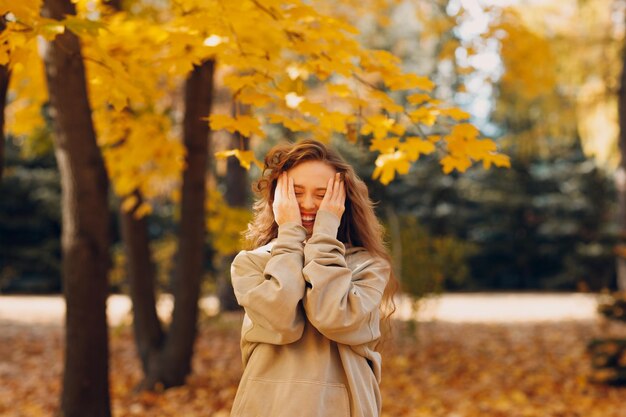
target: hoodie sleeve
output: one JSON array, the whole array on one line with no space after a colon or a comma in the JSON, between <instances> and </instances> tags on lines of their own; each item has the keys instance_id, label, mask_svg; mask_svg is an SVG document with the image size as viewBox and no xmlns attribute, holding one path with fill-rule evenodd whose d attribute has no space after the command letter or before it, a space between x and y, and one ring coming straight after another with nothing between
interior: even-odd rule
<instances>
[{"instance_id":1,"label":"hoodie sleeve","mask_svg":"<svg viewBox=\"0 0 626 417\"><path fill-rule=\"evenodd\" d=\"M380 337L379 320L379 308L384 290L390 275L390 265L384 259L371 257L364 251L361 262L352 271L347 265L345 258L345 248L342 242L336 239L339 220L332 212L318 211L313 232L304 249L304 264L303 275L307 283L307 287L303 303L306 314L312 325L328 338L342 344L357 345L375 340Z\"/></svg>"},{"instance_id":2,"label":"hoodie sleeve","mask_svg":"<svg viewBox=\"0 0 626 417\"><path fill-rule=\"evenodd\" d=\"M301 338L304 327L304 317L299 304L304 294L305 284L302 276L303 260L303 242L306 236L306 229L297 223L291 222L279 226L278 236L271 250L271 255L265 266L259 266L254 260L253 252L242 251L235 258L231 266L231 278L237 302L243 307L250 321L244 328L243 338L251 342L260 342L280 345L294 342Z\"/></svg>"}]
</instances>

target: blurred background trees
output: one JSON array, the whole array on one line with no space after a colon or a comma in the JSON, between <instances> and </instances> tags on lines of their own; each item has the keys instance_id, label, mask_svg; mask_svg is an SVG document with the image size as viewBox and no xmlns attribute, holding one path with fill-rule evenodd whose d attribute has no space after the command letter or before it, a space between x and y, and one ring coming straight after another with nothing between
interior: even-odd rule
<instances>
[{"instance_id":1,"label":"blurred background trees","mask_svg":"<svg viewBox=\"0 0 626 417\"><path fill-rule=\"evenodd\" d=\"M457 103L472 113L476 125L498 141L514 161L512 170L496 172L473 169L466 175L443 175L434 155L425 155L411 170L409 175L400 177L384 189L372 182L373 197L386 203L380 214L384 218L394 215L416 217L418 227L432 239L446 236L474 246L461 262L468 273L441 280L445 288L460 290L487 289L563 289L615 287L615 271L610 261L617 238L615 216L615 191L610 174L616 166L616 101L620 67L621 23L618 18L621 2L606 0L602 2L556 3L499 8L472 2L445 1L431 2L362 2L329 9L337 16L353 19L362 31L360 40L371 47L386 49L401 57L403 68L427 75L436 82L435 97ZM24 156L42 140L25 128L28 123L34 127L33 111L44 99L35 95L14 95L8 111L11 146L23 155L13 160L33 164ZM251 199L241 195L241 186L228 186L237 160L230 155L228 172L221 160L212 168L215 188L233 207ZM6 291L20 289L19 277L33 275L20 265L19 245L15 244L3 258L2 284ZM30 75L35 67L18 69L13 91L33 89L42 81ZM215 225L216 236L207 239L228 240L218 232L224 223L214 215L233 216L215 202L209 224ZM374 156L353 159L364 178L370 178ZM229 134L217 133L213 142L215 150L231 148ZM150 235L158 238L168 234L159 224L173 224L156 220ZM366 153L372 137L364 135L358 153ZM252 148L259 159L267 148L254 141ZM173 214L164 200L165 208L155 210L154 217ZM59 274L51 267L48 274L53 289ZM20 241L8 229L1 237L12 242ZM149 122L145 115L140 118L142 126L155 126L156 118ZM140 14L157 13L155 8L145 7ZM223 107L229 108L228 94L222 96ZM227 265L216 251L216 264ZM573 55L574 46L589 52ZM370 14L372 7L382 8L382 13ZM581 16L595 16L579 25ZM140 154L125 151L124 159ZM259 174L253 169L247 184ZM422 269L417 264L404 271ZM25 96L30 96L30 105L24 105ZM1 187L10 187L10 181L4 181ZM28 184L31 193L37 184ZM600 59L605 65L593 65ZM160 154L174 155L161 149ZM245 214L238 223L245 224Z\"/></svg>"},{"instance_id":2,"label":"blurred background trees","mask_svg":"<svg viewBox=\"0 0 626 417\"><path fill-rule=\"evenodd\" d=\"M444 290L595 290L617 288L615 254L620 254L616 191L612 178L620 159L617 146L618 130L617 102L622 68L625 6L621 0L520 2L505 6L471 0L377 0L316 3L315 7L295 1L204 2L78 1L76 14L53 21L39 18L39 0L27 0L19 5L1 0L0 88L10 79L6 124L8 136L0 194L0 291L50 291L61 290L60 182L50 133L60 114L37 49L38 36L53 45L60 33L80 39L88 96L80 110L88 112L115 196L100 192L102 213L96 216L110 235L113 254L108 286L133 295L135 334L146 377L144 386L156 389L184 383L192 352L199 294L218 294L223 308L236 308L229 285L229 261L239 248L239 233L250 219L249 183L259 176L259 161L272 144L306 135L333 142L367 182L388 231L388 238L405 292L417 296ZM174 314L169 325L158 320L154 304L162 292L175 294ZM101 314L106 289L95 295Z\"/></svg>"}]
</instances>

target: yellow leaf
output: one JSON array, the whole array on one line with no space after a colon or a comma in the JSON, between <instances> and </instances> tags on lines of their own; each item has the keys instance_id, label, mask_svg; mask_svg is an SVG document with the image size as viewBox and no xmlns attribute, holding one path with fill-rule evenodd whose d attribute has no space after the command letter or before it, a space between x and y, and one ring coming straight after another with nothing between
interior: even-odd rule
<instances>
[{"instance_id":1,"label":"yellow leaf","mask_svg":"<svg viewBox=\"0 0 626 417\"><path fill-rule=\"evenodd\" d=\"M419 137L407 137L405 142L399 145L399 150L405 152L407 156L408 160L412 162L417 160L421 154L429 154L435 151L435 145L431 141L425 140Z\"/></svg>"},{"instance_id":2,"label":"yellow leaf","mask_svg":"<svg viewBox=\"0 0 626 417\"><path fill-rule=\"evenodd\" d=\"M395 123L395 120L391 119L384 115L375 115L365 119L366 121L361 130L361 134L366 135L373 132L374 138L381 139L387 136L388 132Z\"/></svg>"},{"instance_id":3,"label":"yellow leaf","mask_svg":"<svg viewBox=\"0 0 626 417\"><path fill-rule=\"evenodd\" d=\"M447 174L451 173L455 168L460 172L465 172L471 165L471 160L468 158L462 158L454 157L450 155L446 155L440 162L443 167L443 173Z\"/></svg>"},{"instance_id":4,"label":"yellow leaf","mask_svg":"<svg viewBox=\"0 0 626 417\"><path fill-rule=\"evenodd\" d=\"M318 117L326 112L325 107L318 103L312 102L309 100L303 100L299 105L299 109L304 115Z\"/></svg>"},{"instance_id":5,"label":"yellow leaf","mask_svg":"<svg viewBox=\"0 0 626 417\"><path fill-rule=\"evenodd\" d=\"M442 139L440 135L429 135L428 137L427 135L427 140L433 143L435 143Z\"/></svg>"},{"instance_id":6,"label":"yellow leaf","mask_svg":"<svg viewBox=\"0 0 626 417\"><path fill-rule=\"evenodd\" d=\"M215 155L218 159L225 159L231 156L235 156L239 161L240 165L246 169L250 169L252 163L254 163L259 169L263 169L263 166L261 162L257 160L253 152L254 151L246 150L233 149L231 150L216 152Z\"/></svg>"},{"instance_id":7,"label":"yellow leaf","mask_svg":"<svg viewBox=\"0 0 626 417\"><path fill-rule=\"evenodd\" d=\"M470 118L470 114L457 108L450 108L446 109L440 109L440 114L444 116L448 116L455 120L459 121L460 120L465 120Z\"/></svg>"},{"instance_id":8,"label":"yellow leaf","mask_svg":"<svg viewBox=\"0 0 626 417\"><path fill-rule=\"evenodd\" d=\"M408 116L413 122L422 124L426 126L432 126L434 125L439 114L439 110L425 107L421 107L408 113Z\"/></svg>"},{"instance_id":9,"label":"yellow leaf","mask_svg":"<svg viewBox=\"0 0 626 417\"><path fill-rule=\"evenodd\" d=\"M490 140L481 140L473 139L467 141L467 153L470 158L477 160L481 159L485 156L496 150L496 146L494 142Z\"/></svg>"},{"instance_id":10,"label":"yellow leaf","mask_svg":"<svg viewBox=\"0 0 626 417\"><path fill-rule=\"evenodd\" d=\"M138 200L135 194L133 194L126 198L125 198L122 204L122 210L126 212L130 211L137 204Z\"/></svg>"},{"instance_id":11,"label":"yellow leaf","mask_svg":"<svg viewBox=\"0 0 626 417\"><path fill-rule=\"evenodd\" d=\"M0 0L0 15L4 15L10 12L11 13L21 20L29 20L37 18L39 16L42 0Z\"/></svg>"},{"instance_id":12,"label":"yellow leaf","mask_svg":"<svg viewBox=\"0 0 626 417\"><path fill-rule=\"evenodd\" d=\"M371 142L369 149L371 151L377 151L384 154L389 153L393 153L396 149L399 144L399 138L396 137L392 138L374 138Z\"/></svg>"},{"instance_id":13,"label":"yellow leaf","mask_svg":"<svg viewBox=\"0 0 626 417\"><path fill-rule=\"evenodd\" d=\"M251 105L257 107L261 107L267 104L272 101L272 97L268 95L260 93L250 88L243 88L236 96L236 100L243 104Z\"/></svg>"},{"instance_id":14,"label":"yellow leaf","mask_svg":"<svg viewBox=\"0 0 626 417\"><path fill-rule=\"evenodd\" d=\"M396 152L379 155L375 162L376 167L372 175L372 179L379 179L380 182L385 185L389 184L395 177L396 172L399 174L407 174L410 168L410 163L407 159L405 153L397 151Z\"/></svg>"},{"instance_id":15,"label":"yellow leaf","mask_svg":"<svg viewBox=\"0 0 626 417\"><path fill-rule=\"evenodd\" d=\"M45 40L52 41L58 35L64 33L65 29L65 26L59 22L55 20L41 18L38 23L35 30L37 34L42 36Z\"/></svg>"},{"instance_id":16,"label":"yellow leaf","mask_svg":"<svg viewBox=\"0 0 626 417\"><path fill-rule=\"evenodd\" d=\"M311 130L314 126L313 123L301 118L294 117L290 117L283 115L273 113L269 115L269 119L270 123L279 123L294 132Z\"/></svg>"},{"instance_id":17,"label":"yellow leaf","mask_svg":"<svg viewBox=\"0 0 626 417\"><path fill-rule=\"evenodd\" d=\"M354 117L352 115L339 112L329 112L323 114L319 116L320 127L324 129L329 129L339 133L346 134L348 130L347 127L348 124L353 121Z\"/></svg>"},{"instance_id":18,"label":"yellow leaf","mask_svg":"<svg viewBox=\"0 0 626 417\"><path fill-rule=\"evenodd\" d=\"M389 95L382 91L374 90L369 93L372 98L376 99L385 110L390 113L398 113L404 110L403 106L396 103Z\"/></svg>"},{"instance_id":19,"label":"yellow leaf","mask_svg":"<svg viewBox=\"0 0 626 417\"><path fill-rule=\"evenodd\" d=\"M489 169L492 163L499 167L505 167L510 168L511 166L509 157L505 155L499 154L489 154L483 157L483 166L485 169Z\"/></svg>"},{"instance_id":20,"label":"yellow leaf","mask_svg":"<svg viewBox=\"0 0 626 417\"><path fill-rule=\"evenodd\" d=\"M364 56L362 64L367 69L371 66L377 67L379 66L388 67L392 67L397 66L400 62L399 58L388 51L382 50L374 50L368 51L370 56Z\"/></svg>"},{"instance_id":21,"label":"yellow leaf","mask_svg":"<svg viewBox=\"0 0 626 417\"><path fill-rule=\"evenodd\" d=\"M447 149L449 153L457 157L464 157L468 156L468 142L464 137L458 136L449 135L446 139L447 139Z\"/></svg>"},{"instance_id":22,"label":"yellow leaf","mask_svg":"<svg viewBox=\"0 0 626 417\"><path fill-rule=\"evenodd\" d=\"M396 123L394 123L390 128L389 130L394 134L399 136L403 136L406 130L406 127L403 125Z\"/></svg>"},{"instance_id":23,"label":"yellow leaf","mask_svg":"<svg viewBox=\"0 0 626 417\"><path fill-rule=\"evenodd\" d=\"M106 29L106 25L102 22L94 21L73 16L67 16L61 23L68 29L74 33L79 36L86 35L94 36L98 34L101 29Z\"/></svg>"},{"instance_id":24,"label":"yellow leaf","mask_svg":"<svg viewBox=\"0 0 626 417\"><path fill-rule=\"evenodd\" d=\"M407 97L407 101L412 104L419 105L426 102L430 101L431 97L427 94L421 93L415 93L408 96Z\"/></svg>"},{"instance_id":25,"label":"yellow leaf","mask_svg":"<svg viewBox=\"0 0 626 417\"><path fill-rule=\"evenodd\" d=\"M136 219L140 219L149 214L152 212L152 206L148 203L144 201L140 205L135 211L133 215Z\"/></svg>"},{"instance_id":26,"label":"yellow leaf","mask_svg":"<svg viewBox=\"0 0 626 417\"><path fill-rule=\"evenodd\" d=\"M346 97L352 95L352 91L351 90L347 85L343 84L328 84L326 88L329 93L334 94L340 97Z\"/></svg>"},{"instance_id":27,"label":"yellow leaf","mask_svg":"<svg viewBox=\"0 0 626 417\"><path fill-rule=\"evenodd\" d=\"M221 114L214 114L209 117L211 129L214 130L218 130L225 129L232 133L236 131L240 132L244 137L249 137L253 134L260 136L264 136L264 132L260 128L260 123L258 119L252 116L246 115L240 115L233 118L232 116Z\"/></svg>"},{"instance_id":28,"label":"yellow leaf","mask_svg":"<svg viewBox=\"0 0 626 417\"><path fill-rule=\"evenodd\" d=\"M466 123L462 123L454 126L450 136L456 136L468 139L475 138L479 133L476 127L470 124Z\"/></svg>"},{"instance_id":29,"label":"yellow leaf","mask_svg":"<svg viewBox=\"0 0 626 417\"><path fill-rule=\"evenodd\" d=\"M431 91L434 87L434 83L426 77L410 73L386 77L384 81L387 86L393 91L400 90L408 90L418 88L425 91Z\"/></svg>"},{"instance_id":30,"label":"yellow leaf","mask_svg":"<svg viewBox=\"0 0 626 417\"><path fill-rule=\"evenodd\" d=\"M267 79L261 75L256 73L252 75L229 74L223 78L223 83L233 91L237 91L245 87L254 87L259 84L263 82L267 81Z\"/></svg>"}]
</instances>

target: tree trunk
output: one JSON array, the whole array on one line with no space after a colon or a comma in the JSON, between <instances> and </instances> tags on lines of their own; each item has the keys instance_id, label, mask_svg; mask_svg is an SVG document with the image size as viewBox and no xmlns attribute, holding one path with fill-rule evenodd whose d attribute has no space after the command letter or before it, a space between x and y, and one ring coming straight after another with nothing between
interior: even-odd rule
<instances>
[{"instance_id":1,"label":"tree trunk","mask_svg":"<svg viewBox=\"0 0 626 417\"><path fill-rule=\"evenodd\" d=\"M4 164L4 158L5 136L4 132L5 114L5 110L8 87L10 77L10 73L7 66L0 65L0 182L2 179ZM0 16L0 34L5 28L5 22L4 17Z\"/></svg>"},{"instance_id":2,"label":"tree trunk","mask_svg":"<svg viewBox=\"0 0 626 417\"><path fill-rule=\"evenodd\" d=\"M618 199L618 221L620 230L619 243L623 248L626 244L626 46L623 52L622 61L622 70L619 93L618 94L618 106L620 133L619 138L620 164L616 173L615 180ZM620 291L626 291L626 258L620 253L617 258L617 286Z\"/></svg>"},{"instance_id":3,"label":"tree trunk","mask_svg":"<svg viewBox=\"0 0 626 417\"><path fill-rule=\"evenodd\" d=\"M148 373L151 361L156 359L164 341L164 333L156 311L155 282L155 267L152 261L149 243L147 220L145 216L139 219L134 216L136 210L142 202L142 198L139 192L136 192L137 202L133 208L127 212L120 208L119 212L122 240L124 244L127 259L128 273L128 280L133 308L133 327L137 348L142 364L144 374Z\"/></svg>"},{"instance_id":4,"label":"tree trunk","mask_svg":"<svg viewBox=\"0 0 626 417\"><path fill-rule=\"evenodd\" d=\"M134 195L137 199L136 204L128 211L124 211L120 205L119 214L121 235L125 250L127 262L128 281L133 311L133 328L136 345L143 369L144 375L148 374L151 361L158 361L158 356L163 346L165 335L156 311L156 295L155 287L156 275L155 266L152 260L148 230L148 217L136 218L134 213L144 200L140 192L136 191ZM122 12L122 0L105 0L105 4L117 12Z\"/></svg>"},{"instance_id":5,"label":"tree trunk","mask_svg":"<svg viewBox=\"0 0 626 417\"><path fill-rule=\"evenodd\" d=\"M239 161L236 157L232 156L227 161L226 191L225 196L226 203L232 207L245 207L247 204L247 192L248 188L247 170L240 165ZM221 272L218 277L217 287L217 291L220 303L220 309L223 311L234 311L240 309L236 299L234 293L230 278L230 266L237 253L223 257ZM241 147L245 150L249 149L249 138L242 137L238 134L232 135L232 147Z\"/></svg>"},{"instance_id":6,"label":"tree trunk","mask_svg":"<svg viewBox=\"0 0 626 417\"><path fill-rule=\"evenodd\" d=\"M191 371L191 362L197 330L198 304L201 280L203 273L203 258L205 239L205 206L206 192L205 175L207 170L209 126L203 119L210 114L212 98L214 61L207 61L200 66L196 66L186 81L185 94L184 144L187 152L186 161L186 168L183 174L181 205L181 220L179 228L179 243L172 289L175 301L171 325L161 354L151 362L144 384L146 388L161 386L165 388L184 384L187 376Z\"/></svg>"},{"instance_id":7,"label":"tree trunk","mask_svg":"<svg viewBox=\"0 0 626 417\"><path fill-rule=\"evenodd\" d=\"M87 93L84 67L78 38L71 31L67 31L51 42L47 43L44 55L46 74L54 126L55 153L61 175L62 189L62 220L63 280L66 308L65 363L61 404L63 417L110 417L110 406L108 375L108 333L106 315L107 283L107 272L110 265L109 250L107 194L108 186L104 165L96 140ZM45 0L42 14L46 17L61 20L67 15L75 15L74 4L69 0Z\"/></svg>"}]
</instances>

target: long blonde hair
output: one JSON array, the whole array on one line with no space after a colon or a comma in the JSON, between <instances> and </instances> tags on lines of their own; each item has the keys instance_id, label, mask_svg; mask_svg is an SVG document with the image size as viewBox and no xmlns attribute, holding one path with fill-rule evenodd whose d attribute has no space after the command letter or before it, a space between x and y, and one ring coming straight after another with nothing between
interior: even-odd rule
<instances>
[{"instance_id":1,"label":"long blonde hair","mask_svg":"<svg viewBox=\"0 0 626 417\"><path fill-rule=\"evenodd\" d=\"M293 144L288 143L275 146L266 154L262 177L253 184L253 190L257 196L253 209L253 218L245 234L247 249L252 249L265 245L278 236L278 226L275 221L272 208L277 179L280 174L305 161L321 161L333 167L344 178L346 194L345 210L340 223L337 238L345 244L363 247L373 256L382 258L392 265L392 261L384 242L384 228L374 213L374 203L370 200L367 186L357 175L354 170L338 153L319 141L308 139ZM382 317L385 322L396 309L393 297L399 285L392 267L391 275L384 292L381 307Z\"/></svg>"}]
</instances>

